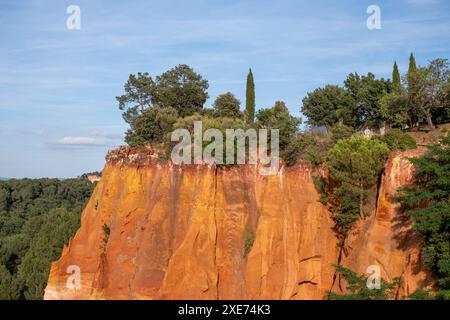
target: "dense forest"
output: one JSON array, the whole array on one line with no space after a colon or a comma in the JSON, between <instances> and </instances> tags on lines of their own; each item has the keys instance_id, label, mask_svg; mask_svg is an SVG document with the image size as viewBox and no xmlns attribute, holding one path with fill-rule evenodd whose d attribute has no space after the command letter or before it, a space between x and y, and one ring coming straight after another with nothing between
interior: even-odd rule
<instances>
[{"instance_id":1,"label":"dense forest","mask_svg":"<svg viewBox=\"0 0 450 320\"><path fill-rule=\"evenodd\" d=\"M79 227L80 221L80 214L92 192L94 186L84 176L76 179L61 180L57 179L15 179L0 181L0 299L42 299L47 281L51 263L59 258L62 248Z\"/></svg>"}]
</instances>

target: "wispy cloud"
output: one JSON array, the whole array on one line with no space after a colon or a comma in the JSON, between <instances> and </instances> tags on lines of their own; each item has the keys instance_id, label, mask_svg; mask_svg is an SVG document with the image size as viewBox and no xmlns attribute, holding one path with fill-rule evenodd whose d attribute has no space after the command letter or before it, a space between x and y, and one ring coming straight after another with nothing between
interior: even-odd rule
<instances>
[{"instance_id":1,"label":"wispy cloud","mask_svg":"<svg viewBox=\"0 0 450 320\"><path fill-rule=\"evenodd\" d=\"M120 132L112 131L107 131L99 129L94 128L88 129L81 130L79 135L67 135L62 137L62 138L50 140L45 143L53 149L57 148L61 148L65 149L70 148L80 148L87 147L85 148L96 147L113 147L123 143L124 138L124 134Z\"/></svg>"},{"instance_id":2,"label":"wispy cloud","mask_svg":"<svg viewBox=\"0 0 450 320\"><path fill-rule=\"evenodd\" d=\"M48 143L52 145L69 146L104 146L108 144L106 142L99 139L96 139L92 137L74 136L68 136L54 141L49 141Z\"/></svg>"},{"instance_id":3,"label":"wispy cloud","mask_svg":"<svg viewBox=\"0 0 450 320\"><path fill-rule=\"evenodd\" d=\"M124 134L122 133L112 132L108 132L97 130L93 130L90 132L90 136L94 137L103 138L109 140L123 140L124 136Z\"/></svg>"}]
</instances>

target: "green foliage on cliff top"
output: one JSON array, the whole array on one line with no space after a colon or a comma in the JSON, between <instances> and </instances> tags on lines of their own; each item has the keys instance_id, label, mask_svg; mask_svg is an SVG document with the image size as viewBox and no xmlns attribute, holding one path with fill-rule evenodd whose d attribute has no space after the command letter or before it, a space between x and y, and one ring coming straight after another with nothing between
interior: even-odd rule
<instances>
[{"instance_id":1,"label":"green foliage on cliff top","mask_svg":"<svg viewBox=\"0 0 450 320\"><path fill-rule=\"evenodd\" d=\"M363 207L368 196L368 189L375 185L378 178L383 168L386 157L389 151L388 147L385 143L358 135L354 135L348 139L339 140L328 153L327 160L327 165L330 171L330 175L337 184L333 191L334 203L334 217L337 229L344 235L350 228L352 222L358 218L358 214L362 217L364 217Z\"/></svg>"},{"instance_id":2,"label":"green foliage on cliff top","mask_svg":"<svg viewBox=\"0 0 450 320\"><path fill-rule=\"evenodd\" d=\"M394 128L387 132L384 136L379 137L380 141L381 141L387 144L390 150L395 151L395 150L404 151L410 149L417 149L416 140L407 134L403 133L400 129Z\"/></svg>"}]
</instances>

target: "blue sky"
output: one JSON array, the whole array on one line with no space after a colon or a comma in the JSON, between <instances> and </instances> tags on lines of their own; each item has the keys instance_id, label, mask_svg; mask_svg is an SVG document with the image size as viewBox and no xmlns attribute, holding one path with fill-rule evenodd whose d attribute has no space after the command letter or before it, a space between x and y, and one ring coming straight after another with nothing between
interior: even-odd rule
<instances>
[{"instance_id":1,"label":"blue sky","mask_svg":"<svg viewBox=\"0 0 450 320\"><path fill-rule=\"evenodd\" d=\"M381 77L390 77L392 65L395 59L402 72L406 70L409 53L413 50L420 65L436 57L450 58L450 0L332 1L267 0L248 1L244 0L122 1L0 0L0 177L72 177L88 171L101 170L108 149L123 143L122 135L126 128L114 97L123 92L123 85L130 73L146 71L154 76L180 63L188 64L210 81L208 107L218 94L231 90L243 103L245 99L245 83L248 67L252 68L255 78L257 108L272 106L275 100L285 100L292 113L299 115L301 100L307 92L329 83L340 84L349 72L366 73L370 71ZM368 30L366 9L373 3L381 8L382 30ZM66 8L73 3L81 8L81 30L68 30Z\"/></svg>"}]
</instances>

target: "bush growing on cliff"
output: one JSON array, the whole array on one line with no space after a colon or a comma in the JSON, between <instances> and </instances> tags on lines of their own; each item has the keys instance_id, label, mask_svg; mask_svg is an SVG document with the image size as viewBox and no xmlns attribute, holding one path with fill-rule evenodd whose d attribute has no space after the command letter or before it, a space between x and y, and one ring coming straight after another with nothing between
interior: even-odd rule
<instances>
[{"instance_id":1,"label":"bush growing on cliff","mask_svg":"<svg viewBox=\"0 0 450 320\"><path fill-rule=\"evenodd\" d=\"M443 139L442 144L430 145L427 152L424 156L417 158L411 158L410 161L415 165L415 181L414 185L401 189L398 194L397 197L406 213L412 216L414 220L414 229L419 231L425 236L425 242L422 251L422 257L423 261L439 278L438 282L440 287L448 292L442 292L441 297L449 296L450 288L450 201L449 197L450 191L450 135Z\"/></svg>"},{"instance_id":2,"label":"bush growing on cliff","mask_svg":"<svg viewBox=\"0 0 450 320\"><path fill-rule=\"evenodd\" d=\"M106 247L108 243L110 234L110 228L105 222L102 226L102 230L103 236L101 243L101 248L104 252L106 249Z\"/></svg>"},{"instance_id":3,"label":"bush growing on cliff","mask_svg":"<svg viewBox=\"0 0 450 320\"><path fill-rule=\"evenodd\" d=\"M320 202L324 205L326 205L327 204L329 199L328 200L327 189L327 183L323 177L319 176L313 176L313 181L314 185L320 196Z\"/></svg>"},{"instance_id":4,"label":"bush growing on cliff","mask_svg":"<svg viewBox=\"0 0 450 320\"><path fill-rule=\"evenodd\" d=\"M348 139L339 140L328 153L327 162L331 177L336 181L337 185L334 189L333 194L335 205L333 209L338 230L344 234L347 232L352 222L356 220L359 216L364 218L364 213L363 209L368 193L368 189L372 187L376 182L379 175L383 169L385 160L389 149L385 143L358 135L355 135Z\"/></svg>"},{"instance_id":5,"label":"bush growing on cliff","mask_svg":"<svg viewBox=\"0 0 450 320\"><path fill-rule=\"evenodd\" d=\"M390 130L384 136L380 136L378 139L388 145L389 149L393 151L397 150L404 151L410 149L417 149L416 140L407 134L403 133L400 129L394 128Z\"/></svg>"},{"instance_id":6,"label":"bush growing on cliff","mask_svg":"<svg viewBox=\"0 0 450 320\"><path fill-rule=\"evenodd\" d=\"M255 238L255 233L251 227L247 225L246 225L244 233L244 251L243 255L245 259L248 255L253 245Z\"/></svg>"},{"instance_id":7,"label":"bush growing on cliff","mask_svg":"<svg viewBox=\"0 0 450 320\"><path fill-rule=\"evenodd\" d=\"M331 135L332 145L336 144L339 140L347 139L351 137L355 132L353 128L345 125L340 124L335 126L331 128Z\"/></svg>"},{"instance_id":8,"label":"bush growing on cliff","mask_svg":"<svg viewBox=\"0 0 450 320\"><path fill-rule=\"evenodd\" d=\"M429 290L425 290L418 288L413 293L409 295L408 299L411 300L430 300L434 299L434 297L433 293Z\"/></svg>"},{"instance_id":9,"label":"bush growing on cliff","mask_svg":"<svg viewBox=\"0 0 450 320\"><path fill-rule=\"evenodd\" d=\"M194 142L194 122L201 121L202 134L204 134L206 130L211 129L218 129L222 134L222 141L216 141L220 144L221 142L222 151L224 158L223 160L225 161L226 149L226 129L245 129L246 127L242 119L234 118L230 118L226 117L220 118L212 116L204 115L198 113L194 114L194 115L179 119L174 125L174 129L187 129L191 136L191 141ZM171 142L168 135L166 143L167 148L166 151L166 156L170 158L173 146L179 142ZM202 145L203 149L211 143L211 141L202 141ZM195 153L191 152L191 156L193 157ZM215 156L215 152L213 152L212 156ZM246 139L246 143L248 142ZM193 149L193 142L192 147ZM236 151L235 156L236 158Z\"/></svg>"},{"instance_id":10,"label":"bush growing on cliff","mask_svg":"<svg viewBox=\"0 0 450 320\"><path fill-rule=\"evenodd\" d=\"M394 278L392 283L382 279L380 281L380 288L369 289L367 285L368 277L364 275L358 275L351 270L340 265L335 265L336 270L342 277L347 284L346 290L350 293L340 294L333 292L328 292L326 297L330 300L386 300L395 298L396 292L401 283L401 278Z\"/></svg>"},{"instance_id":11,"label":"bush growing on cliff","mask_svg":"<svg viewBox=\"0 0 450 320\"><path fill-rule=\"evenodd\" d=\"M294 165L300 160L305 160L309 161L314 165L318 165L324 162L330 145L329 141L314 134L309 132L297 134L295 138L291 140L287 146L281 150L280 154L282 158L288 166Z\"/></svg>"}]
</instances>

